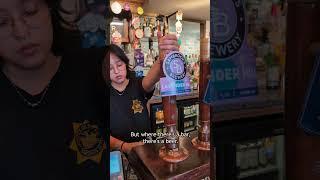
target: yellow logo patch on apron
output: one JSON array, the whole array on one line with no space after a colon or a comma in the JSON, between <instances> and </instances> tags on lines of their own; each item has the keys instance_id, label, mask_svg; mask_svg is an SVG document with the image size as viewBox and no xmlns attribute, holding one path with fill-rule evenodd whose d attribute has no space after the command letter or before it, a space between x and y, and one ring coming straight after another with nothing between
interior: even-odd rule
<instances>
[{"instance_id":1,"label":"yellow logo patch on apron","mask_svg":"<svg viewBox=\"0 0 320 180\"><path fill-rule=\"evenodd\" d=\"M91 160L99 164L101 161L103 150L107 148L106 147L101 134L100 134L98 126L90 123L89 121L85 121L82 123L73 123L74 133L74 138L70 146L71 149L77 152L77 163L80 164L86 161L87 160Z\"/></svg>"},{"instance_id":2,"label":"yellow logo patch on apron","mask_svg":"<svg viewBox=\"0 0 320 180\"><path fill-rule=\"evenodd\" d=\"M138 113L142 113L143 109L143 107L141 103L141 101L137 100L133 100L132 103L132 108L134 112L134 114Z\"/></svg>"}]
</instances>

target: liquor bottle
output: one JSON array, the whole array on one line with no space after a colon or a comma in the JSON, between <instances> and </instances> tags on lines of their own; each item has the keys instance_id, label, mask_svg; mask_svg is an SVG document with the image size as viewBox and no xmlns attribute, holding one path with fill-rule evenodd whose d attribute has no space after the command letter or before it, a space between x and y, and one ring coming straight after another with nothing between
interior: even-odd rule
<instances>
[{"instance_id":1,"label":"liquor bottle","mask_svg":"<svg viewBox=\"0 0 320 180\"><path fill-rule=\"evenodd\" d=\"M280 67L278 57L274 54L272 50L271 49L265 57L264 57L266 64L267 68L266 69L266 88L269 90L275 90L280 88Z\"/></svg>"},{"instance_id":2,"label":"liquor bottle","mask_svg":"<svg viewBox=\"0 0 320 180\"><path fill-rule=\"evenodd\" d=\"M257 146L258 144L258 152L259 166L264 167L266 167L268 162L267 161L266 154L266 150L265 143L263 141L259 140Z\"/></svg>"},{"instance_id":3,"label":"liquor bottle","mask_svg":"<svg viewBox=\"0 0 320 180\"><path fill-rule=\"evenodd\" d=\"M144 28L144 36L148 38L151 37L152 31L151 33L150 23L150 19L148 18L147 17L146 22Z\"/></svg>"},{"instance_id":4,"label":"liquor bottle","mask_svg":"<svg viewBox=\"0 0 320 180\"><path fill-rule=\"evenodd\" d=\"M240 154L237 154L241 157L239 157L240 165L240 170L243 171L247 170L249 168L248 157L249 157L248 154L249 156L248 151L248 145L246 144L241 144L240 147Z\"/></svg>"},{"instance_id":5,"label":"liquor bottle","mask_svg":"<svg viewBox=\"0 0 320 180\"><path fill-rule=\"evenodd\" d=\"M164 24L164 34L169 34L169 27L167 21L165 21Z\"/></svg>"},{"instance_id":6,"label":"liquor bottle","mask_svg":"<svg viewBox=\"0 0 320 180\"><path fill-rule=\"evenodd\" d=\"M157 19L156 24L154 28L153 34L155 34L152 36L157 37L157 33L159 28L158 28L160 25L160 21L158 20Z\"/></svg>"},{"instance_id":7,"label":"liquor bottle","mask_svg":"<svg viewBox=\"0 0 320 180\"><path fill-rule=\"evenodd\" d=\"M236 145L236 166L238 171L240 171L240 167L242 156L241 158L242 154L242 148L241 150L240 145Z\"/></svg>"},{"instance_id":8,"label":"liquor bottle","mask_svg":"<svg viewBox=\"0 0 320 180\"><path fill-rule=\"evenodd\" d=\"M250 143L248 144L248 148L247 153L248 153L248 157L247 157L249 162L248 165L249 168L252 169L256 169L258 166L258 150L255 142Z\"/></svg>"},{"instance_id":9,"label":"liquor bottle","mask_svg":"<svg viewBox=\"0 0 320 180\"><path fill-rule=\"evenodd\" d=\"M151 50L149 49L147 54L146 55L145 66L149 68L153 65L153 60Z\"/></svg>"},{"instance_id":10,"label":"liquor bottle","mask_svg":"<svg viewBox=\"0 0 320 180\"><path fill-rule=\"evenodd\" d=\"M275 164L275 140L272 138L266 138L265 143L266 147L265 145L266 149L266 157L269 164Z\"/></svg>"}]
</instances>

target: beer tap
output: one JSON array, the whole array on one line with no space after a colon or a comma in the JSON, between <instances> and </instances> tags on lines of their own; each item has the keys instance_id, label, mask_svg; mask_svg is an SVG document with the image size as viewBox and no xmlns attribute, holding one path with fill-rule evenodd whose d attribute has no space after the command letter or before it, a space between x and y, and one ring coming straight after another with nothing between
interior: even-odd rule
<instances>
[{"instance_id":1,"label":"beer tap","mask_svg":"<svg viewBox=\"0 0 320 180\"><path fill-rule=\"evenodd\" d=\"M178 114L176 102L176 97L175 95L173 96L166 96L162 97L163 110L164 114L164 122L166 130L165 141L165 145L159 149L159 155L163 160L171 163L175 163L180 162L186 159L189 155L188 151L184 148L183 147L179 147L179 137L177 132L176 127L178 116ZM159 50L159 59L161 63L161 67L163 67L163 62L166 57L166 52L162 51ZM157 23L157 28L158 32L161 32L160 20L158 20ZM167 32L164 26L161 36L165 35ZM161 69L161 74L162 77L166 77L166 76L162 68ZM160 42L162 38L158 36L158 42Z\"/></svg>"}]
</instances>

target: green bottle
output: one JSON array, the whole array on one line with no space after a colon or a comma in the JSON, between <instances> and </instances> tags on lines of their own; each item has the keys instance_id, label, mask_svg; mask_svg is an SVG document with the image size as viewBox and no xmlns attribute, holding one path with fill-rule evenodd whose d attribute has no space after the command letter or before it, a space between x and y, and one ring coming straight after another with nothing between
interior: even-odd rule
<instances>
[{"instance_id":1,"label":"green bottle","mask_svg":"<svg viewBox=\"0 0 320 180\"><path fill-rule=\"evenodd\" d=\"M271 52L273 51L269 51L267 55L264 57L264 61L265 61L267 67L266 70L266 88L269 90L275 90L280 88L280 66L276 58L278 58Z\"/></svg>"}]
</instances>

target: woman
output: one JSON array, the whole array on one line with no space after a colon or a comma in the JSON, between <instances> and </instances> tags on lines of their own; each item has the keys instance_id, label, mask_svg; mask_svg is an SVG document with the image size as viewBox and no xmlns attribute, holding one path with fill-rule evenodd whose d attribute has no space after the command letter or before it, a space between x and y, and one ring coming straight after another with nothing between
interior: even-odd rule
<instances>
[{"instance_id":1,"label":"woman","mask_svg":"<svg viewBox=\"0 0 320 180\"><path fill-rule=\"evenodd\" d=\"M103 50L92 53L75 52L78 54L62 52L58 42L64 43L59 37L60 26L63 21L60 15L60 0L0 0L0 11L0 90L0 109L1 121L0 132L1 162L0 167L2 179L31 179L35 180L52 179L105 179L106 175L105 146L101 133L100 123L103 118L101 108L96 96L99 91L97 87L98 78L98 62L103 59Z\"/></svg>"},{"instance_id":2,"label":"woman","mask_svg":"<svg viewBox=\"0 0 320 180\"><path fill-rule=\"evenodd\" d=\"M136 133L151 132L151 123L149 119L147 107L147 102L152 96L155 83L159 81L161 73L161 67L160 62L158 59L149 71L146 77L142 78L130 78L131 71L129 67L129 60L121 49L115 45L111 45L107 51L110 55L110 130L111 134L110 139L110 147L113 151L116 149L128 154L132 148L143 144L141 141L144 137L137 137L131 133ZM167 35L160 38L159 43L160 52L161 51L169 52L170 51L178 50L178 45L176 35Z\"/></svg>"}]
</instances>

